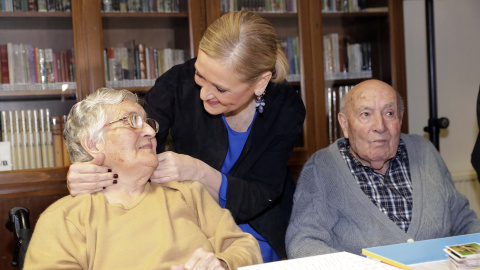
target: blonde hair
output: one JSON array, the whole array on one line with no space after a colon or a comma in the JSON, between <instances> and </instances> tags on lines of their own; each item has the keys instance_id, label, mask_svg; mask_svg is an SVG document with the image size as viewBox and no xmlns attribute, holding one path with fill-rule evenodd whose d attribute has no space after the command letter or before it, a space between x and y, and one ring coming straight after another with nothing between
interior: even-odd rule
<instances>
[{"instance_id":1,"label":"blonde hair","mask_svg":"<svg viewBox=\"0 0 480 270\"><path fill-rule=\"evenodd\" d=\"M209 26L206 31L200 42L199 47L204 53L213 58L221 60L245 82L254 82L264 73L270 71L272 75L271 81L275 83L280 83L284 81L289 71L289 65L284 53L277 45L277 38L274 27L265 19L249 11L242 10L242 11L228 13L222 16Z\"/></svg>"},{"instance_id":2,"label":"blonde hair","mask_svg":"<svg viewBox=\"0 0 480 270\"><path fill-rule=\"evenodd\" d=\"M88 96L83 100L75 104L69 112L63 135L65 139L65 144L72 162L82 162L89 161L93 159L82 147L81 142L83 136L87 136L92 142L98 142L103 139L103 134L102 129L107 122L110 105L118 104L128 99L138 103L138 97L133 93L127 90L117 90L110 88L101 88Z\"/></svg>"}]
</instances>

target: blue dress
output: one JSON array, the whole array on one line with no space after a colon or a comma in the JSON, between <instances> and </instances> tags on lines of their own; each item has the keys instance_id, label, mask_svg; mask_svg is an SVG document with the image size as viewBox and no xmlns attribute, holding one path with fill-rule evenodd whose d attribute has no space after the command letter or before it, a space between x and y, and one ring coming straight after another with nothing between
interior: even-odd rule
<instances>
[{"instance_id":1,"label":"blue dress","mask_svg":"<svg viewBox=\"0 0 480 270\"><path fill-rule=\"evenodd\" d=\"M247 139L249 135L252 125L251 124L246 132L237 132L231 129L228 124L223 114L222 113L222 118L227 128L228 132L228 151L224 162L221 171L222 177L222 181L219 192L219 202L221 207L225 209L228 183L226 175L229 175L231 168L233 167L241 153ZM245 232L252 234L257 240L259 244L261 251L264 263L269 262L281 260L273 249L260 234L259 234L248 224L246 223L237 225ZM256 111L254 118L255 120Z\"/></svg>"}]
</instances>

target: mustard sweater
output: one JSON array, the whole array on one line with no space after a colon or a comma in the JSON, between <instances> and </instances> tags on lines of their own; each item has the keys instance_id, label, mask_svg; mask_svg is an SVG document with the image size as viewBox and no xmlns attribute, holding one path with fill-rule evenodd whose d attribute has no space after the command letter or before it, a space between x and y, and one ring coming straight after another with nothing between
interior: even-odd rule
<instances>
[{"instance_id":1,"label":"mustard sweater","mask_svg":"<svg viewBox=\"0 0 480 270\"><path fill-rule=\"evenodd\" d=\"M163 185L147 183L144 193L131 205L109 204L103 193L87 194L75 197L67 196L59 200L46 209L37 222L26 256L24 269L168 269L173 265L183 265L196 249L201 247L225 261L231 269L263 262L257 241L249 234L243 232L238 228L229 211L221 208L198 182L171 182Z\"/></svg>"}]
</instances>

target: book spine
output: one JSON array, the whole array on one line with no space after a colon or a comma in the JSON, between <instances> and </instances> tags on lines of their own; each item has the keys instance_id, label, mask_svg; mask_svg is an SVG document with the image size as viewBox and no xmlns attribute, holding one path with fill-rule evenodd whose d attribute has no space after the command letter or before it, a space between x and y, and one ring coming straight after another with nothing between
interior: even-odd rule
<instances>
[{"instance_id":1,"label":"book spine","mask_svg":"<svg viewBox=\"0 0 480 270\"><path fill-rule=\"evenodd\" d=\"M45 58L45 54L43 49L38 49L38 59L37 59L39 74L39 83L45 84L48 82L47 77L47 72Z\"/></svg>"},{"instance_id":2,"label":"book spine","mask_svg":"<svg viewBox=\"0 0 480 270\"><path fill-rule=\"evenodd\" d=\"M0 46L0 55L1 81L2 84L8 84L10 83L9 76L9 64L7 48L7 44L3 44L1 45Z\"/></svg>"},{"instance_id":3,"label":"book spine","mask_svg":"<svg viewBox=\"0 0 480 270\"><path fill-rule=\"evenodd\" d=\"M58 116L54 116L56 117L52 117L52 133L53 141L54 157L55 167L62 167L63 165L63 154L62 139L61 118Z\"/></svg>"},{"instance_id":4,"label":"book spine","mask_svg":"<svg viewBox=\"0 0 480 270\"><path fill-rule=\"evenodd\" d=\"M53 52L51 48L46 48L48 49L44 49L45 59L45 66L47 78L47 83L53 83L55 82L55 78L53 66Z\"/></svg>"},{"instance_id":5,"label":"book spine","mask_svg":"<svg viewBox=\"0 0 480 270\"><path fill-rule=\"evenodd\" d=\"M40 119L38 110L33 110L33 119L32 121L33 127L34 147L36 167L39 168L43 168L42 157L42 144L39 126L39 121Z\"/></svg>"},{"instance_id":6,"label":"book spine","mask_svg":"<svg viewBox=\"0 0 480 270\"><path fill-rule=\"evenodd\" d=\"M8 134L7 117L7 112L5 111L1 111L1 125L2 137L2 141L9 141L8 138Z\"/></svg>"},{"instance_id":7,"label":"book spine","mask_svg":"<svg viewBox=\"0 0 480 270\"><path fill-rule=\"evenodd\" d=\"M37 11L37 4L36 0L28 0L28 11Z\"/></svg>"},{"instance_id":8,"label":"book spine","mask_svg":"<svg viewBox=\"0 0 480 270\"><path fill-rule=\"evenodd\" d=\"M48 11L47 6L47 0L37 0L37 7L39 12L46 12Z\"/></svg>"},{"instance_id":9,"label":"book spine","mask_svg":"<svg viewBox=\"0 0 480 270\"><path fill-rule=\"evenodd\" d=\"M24 167L24 169L31 169L30 165L29 152L28 153L29 147L29 142L27 126L26 121L27 123L27 117L25 109L20 111L21 117L21 132L22 152L22 156Z\"/></svg>"},{"instance_id":10,"label":"book spine","mask_svg":"<svg viewBox=\"0 0 480 270\"><path fill-rule=\"evenodd\" d=\"M51 127L50 109L45 109L45 113L46 117L45 119L46 135L46 140L48 159L48 167L55 167L55 157L53 139Z\"/></svg>"},{"instance_id":11,"label":"book spine","mask_svg":"<svg viewBox=\"0 0 480 270\"><path fill-rule=\"evenodd\" d=\"M14 123L15 133L16 153L16 157L17 169L21 170L25 169L24 162L23 150L22 137L20 118L20 115L18 110L14 110Z\"/></svg>"},{"instance_id":12,"label":"book spine","mask_svg":"<svg viewBox=\"0 0 480 270\"><path fill-rule=\"evenodd\" d=\"M40 109L39 111L40 119L39 123L40 139L41 156L42 163L42 167L45 168L51 167L50 164L49 159L47 137L46 117L46 113L44 109Z\"/></svg>"},{"instance_id":13,"label":"book spine","mask_svg":"<svg viewBox=\"0 0 480 270\"><path fill-rule=\"evenodd\" d=\"M9 127L9 138L11 147L12 163L12 170L18 170L17 151L16 136L14 128L14 118L13 111L8 111L8 118L7 123Z\"/></svg>"},{"instance_id":14,"label":"book spine","mask_svg":"<svg viewBox=\"0 0 480 270\"><path fill-rule=\"evenodd\" d=\"M145 79L147 78L146 69L146 63L145 48L144 44L138 44L137 48L138 50L139 68L139 79Z\"/></svg>"},{"instance_id":15,"label":"book spine","mask_svg":"<svg viewBox=\"0 0 480 270\"><path fill-rule=\"evenodd\" d=\"M10 84L14 84L15 83L14 78L14 69L13 44L11 43L7 43L7 50L8 64L9 80Z\"/></svg>"},{"instance_id":16,"label":"book spine","mask_svg":"<svg viewBox=\"0 0 480 270\"><path fill-rule=\"evenodd\" d=\"M28 67L28 71L30 79L30 83L37 83L36 69L35 48L33 45L29 44L27 47Z\"/></svg>"},{"instance_id":17,"label":"book spine","mask_svg":"<svg viewBox=\"0 0 480 270\"><path fill-rule=\"evenodd\" d=\"M33 117L32 110L27 110L27 121L26 119L27 135L28 149L29 167L33 169L38 168L36 162L35 150L36 146L34 135L33 124Z\"/></svg>"}]
</instances>

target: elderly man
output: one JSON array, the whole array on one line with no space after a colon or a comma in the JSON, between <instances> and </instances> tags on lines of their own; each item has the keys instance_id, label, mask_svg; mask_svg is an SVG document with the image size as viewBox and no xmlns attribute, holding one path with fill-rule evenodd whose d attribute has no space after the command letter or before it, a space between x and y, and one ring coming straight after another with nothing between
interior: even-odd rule
<instances>
[{"instance_id":1,"label":"elderly man","mask_svg":"<svg viewBox=\"0 0 480 270\"><path fill-rule=\"evenodd\" d=\"M469 201L455 189L449 172L436 149L422 136L401 134L400 130L404 108L403 102L397 92L386 83L376 80L367 80L354 87L346 96L344 110L338 116L345 138L339 140L314 154L305 165L299 179L294 199L294 206L286 237L287 254L289 258L293 258L344 251L360 254L363 248L472 233L480 232L480 222L473 211L469 209Z\"/></svg>"}]
</instances>

